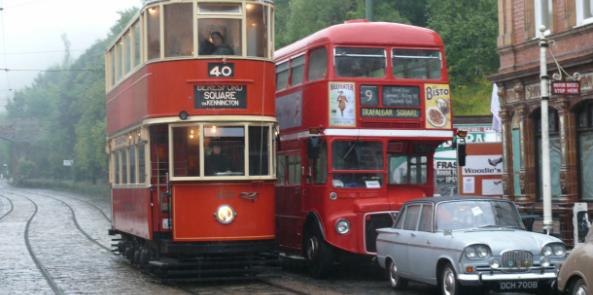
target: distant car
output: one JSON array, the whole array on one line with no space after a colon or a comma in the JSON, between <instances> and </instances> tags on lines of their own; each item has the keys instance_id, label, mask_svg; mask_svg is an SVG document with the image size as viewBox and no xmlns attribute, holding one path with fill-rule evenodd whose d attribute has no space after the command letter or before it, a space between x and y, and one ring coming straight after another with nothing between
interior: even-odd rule
<instances>
[{"instance_id":1,"label":"distant car","mask_svg":"<svg viewBox=\"0 0 593 295\"><path fill-rule=\"evenodd\" d=\"M592 295L591 291L593 290L593 227L591 227L584 243L573 249L561 268L558 277L558 289L562 292L569 294L584 295Z\"/></svg>"},{"instance_id":2,"label":"distant car","mask_svg":"<svg viewBox=\"0 0 593 295\"><path fill-rule=\"evenodd\" d=\"M555 281L558 269L566 257L566 248L562 241L552 236L526 231L516 208L512 202L499 199L472 197L435 197L406 202L393 228L378 229L377 246L377 256L380 266L386 269L391 286L396 289L404 289L410 280L438 286L442 294L453 295L466 293L479 294L479 289L485 288L508 292L523 291L542 293L549 293Z\"/></svg>"}]
</instances>

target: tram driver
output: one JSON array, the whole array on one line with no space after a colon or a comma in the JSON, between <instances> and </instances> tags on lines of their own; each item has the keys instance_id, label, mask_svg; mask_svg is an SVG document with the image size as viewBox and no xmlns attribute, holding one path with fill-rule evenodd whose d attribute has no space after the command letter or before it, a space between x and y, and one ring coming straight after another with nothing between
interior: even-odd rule
<instances>
[{"instance_id":1,"label":"tram driver","mask_svg":"<svg viewBox=\"0 0 593 295\"><path fill-rule=\"evenodd\" d=\"M225 42L225 38L222 33L216 31L212 31L208 39L204 39L200 44L200 49L201 47L200 53L204 55L234 55L234 50Z\"/></svg>"},{"instance_id":2,"label":"tram driver","mask_svg":"<svg viewBox=\"0 0 593 295\"><path fill-rule=\"evenodd\" d=\"M205 162L206 176L214 176L229 172L232 170L230 159L226 156L222 155L222 147L218 144L216 144L211 147L210 152L206 156Z\"/></svg>"}]
</instances>

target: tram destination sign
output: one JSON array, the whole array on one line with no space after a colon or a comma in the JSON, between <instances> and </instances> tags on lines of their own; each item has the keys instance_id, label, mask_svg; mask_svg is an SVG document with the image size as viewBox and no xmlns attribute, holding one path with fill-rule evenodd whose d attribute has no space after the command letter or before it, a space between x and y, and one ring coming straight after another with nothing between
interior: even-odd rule
<instances>
[{"instance_id":1,"label":"tram destination sign","mask_svg":"<svg viewBox=\"0 0 593 295\"><path fill-rule=\"evenodd\" d=\"M420 109L406 109L384 108L361 108L361 116L364 118L389 118L393 119L408 118L420 118Z\"/></svg>"},{"instance_id":2,"label":"tram destination sign","mask_svg":"<svg viewBox=\"0 0 593 295\"><path fill-rule=\"evenodd\" d=\"M383 97L383 105L391 107L407 107L409 108L420 107L420 92L418 87L400 86L384 86L382 91Z\"/></svg>"},{"instance_id":3,"label":"tram destination sign","mask_svg":"<svg viewBox=\"0 0 593 295\"><path fill-rule=\"evenodd\" d=\"M194 89L195 99L195 109L213 109L228 108L232 109L235 108L239 109L247 107L247 85L196 85Z\"/></svg>"}]
</instances>

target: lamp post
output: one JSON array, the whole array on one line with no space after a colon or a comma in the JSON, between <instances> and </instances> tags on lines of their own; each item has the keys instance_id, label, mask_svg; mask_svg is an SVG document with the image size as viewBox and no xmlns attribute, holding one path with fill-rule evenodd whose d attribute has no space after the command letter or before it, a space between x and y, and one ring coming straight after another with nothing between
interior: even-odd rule
<instances>
[{"instance_id":1,"label":"lamp post","mask_svg":"<svg viewBox=\"0 0 593 295\"><path fill-rule=\"evenodd\" d=\"M548 41L543 34L546 30L545 26L541 26L539 30L541 34L539 35L540 58L540 82L541 104L541 140L542 152L541 156L542 160L542 182L543 204L543 227L547 235L550 234L553 226L552 217L551 175L550 166L549 126L549 91L549 78L547 68L546 50L549 45Z\"/></svg>"},{"instance_id":2,"label":"lamp post","mask_svg":"<svg viewBox=\"0 0 593 295\"><path fill-rule=\"evenodd\" d=\"M366 0L365 5L365 9L366 19L369 21L373 21L373 0Z\"/></svg>"}]
</instances>

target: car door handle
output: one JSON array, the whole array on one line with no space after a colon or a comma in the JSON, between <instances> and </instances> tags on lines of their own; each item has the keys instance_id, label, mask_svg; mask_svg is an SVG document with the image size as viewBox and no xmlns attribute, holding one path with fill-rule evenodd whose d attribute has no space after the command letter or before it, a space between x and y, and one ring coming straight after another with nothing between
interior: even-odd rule
<instances>
[{"instance_id":1,"label":"car door handle","mask_svg":"<svg viewBox=\"0 0 593 295\"><path fill-rule=\"evenodd\" d=\"M397 236L399 236L401 234L398 232L392 232Z\"/></svg>"},{"instance_id":2,"label":"car door handle","mask_svg":"<svg viewBox=\"0 0 593 295\"><path fill-rule=\"evenodd\" d=\"M427 245L431 245L431 243L428 239L426 242Z\"/></svg>"},{"instance_id":3,"label":"car door handle","mask_svg":"<svg viewBox=\"0 0 593 295\"><path fill-rule=\"evenodd\" d=\"M415 233L411 233L409 234L413 237L416 237L416 234Z\"/></svg>"}]
</instances>

